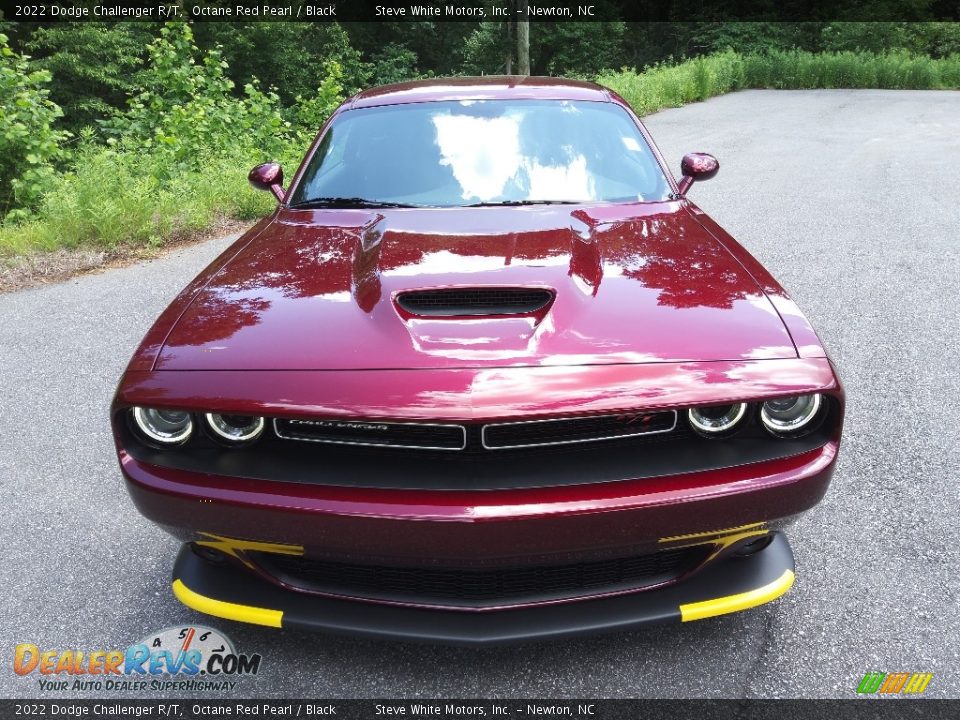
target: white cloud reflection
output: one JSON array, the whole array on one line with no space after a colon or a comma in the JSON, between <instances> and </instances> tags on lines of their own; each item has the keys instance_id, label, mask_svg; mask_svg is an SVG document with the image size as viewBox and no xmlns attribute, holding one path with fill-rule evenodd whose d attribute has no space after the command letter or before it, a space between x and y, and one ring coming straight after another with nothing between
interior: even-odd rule
<instances>
[{"instance_id":1,"label":"white cloud reflection","mask_svg":"<svg viewBox=\"0 0 960 720\"><path fill-rule=\"evenodd\" d=\"M506 195L508 182L521 191L520 199L580 201L597 199L594 180L588 171L586 157L581 153L575 155L572 147L562 147L570 160L565 164L543 164L537 156L524 154L521 144L521 127L526 113L518 111L497 117L480 117L450 114L434 115L433 120L443 164L449 166L461 189L461 199L482 202L496 201ZM511 200L518 196L511 190Z\"/></svg>"},{"instance_id":2,"label":"white cloud reflection","mask_svg":"<svg viewBox=\"0 0 960 720\"><path fill-rule=\"evenodd\" d=\"M443 157L442 164L450 166L455 178L462 188L462 199L477 198L481 201L487 201L502 195L507 182L516 175L520 163L519 118L509 115L493 118L487 118L448 114L433 116L439 148ZM470 138L470 142L464 142L464 138Z\"/></svg>"}]
</instances>

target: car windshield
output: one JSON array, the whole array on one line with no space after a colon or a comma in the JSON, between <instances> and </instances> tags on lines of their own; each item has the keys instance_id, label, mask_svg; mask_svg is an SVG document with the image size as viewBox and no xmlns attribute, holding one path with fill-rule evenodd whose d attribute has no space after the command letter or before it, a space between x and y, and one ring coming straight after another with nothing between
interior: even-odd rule
<instances>
[{"instance_id":1,"label":"car windshield","mask_svg":"<svg viewBox=\"0 0 960 720\"><path fill-rule=\"evenodd\" d=\"M482 100L403 104L348 110L337 117L325 133L290 201L292 206L335 207L372 205L399 206L454 206L552 203L657 201L666 199L670 191L667 180L635 122L623 108L613 103L533 100L525 101Z\"/></svg>"}]
</instances>

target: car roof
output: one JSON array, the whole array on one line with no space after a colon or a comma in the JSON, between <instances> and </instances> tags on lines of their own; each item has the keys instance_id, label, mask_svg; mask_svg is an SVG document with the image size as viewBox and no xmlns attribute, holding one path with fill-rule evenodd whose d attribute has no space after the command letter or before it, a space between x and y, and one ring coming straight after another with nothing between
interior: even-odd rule
<instances>
[{"instance_id":1,"label":"car roof","mask_svg":"<svg viewBox=\"0 0 960 720\"><path fill-rule=\"evenodd\" d=\"M382 86L360 92L347 102L347 109L383 105L450 100L519 99L580 100L607 102L612 100L610 92L601 86L589 82L550 77L522 76L485 76L481 77L452 77L413 81Z\"/></svg>"}]
</instances>

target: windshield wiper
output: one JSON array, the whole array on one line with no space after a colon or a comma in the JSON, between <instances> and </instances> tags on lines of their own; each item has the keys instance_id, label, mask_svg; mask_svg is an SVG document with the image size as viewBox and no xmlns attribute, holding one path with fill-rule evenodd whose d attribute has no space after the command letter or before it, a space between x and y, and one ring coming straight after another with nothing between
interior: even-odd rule
<instances>
[{"instance_id":1,"label":"windshield wiper","mask_svg":"<svg viewBox=\"0 0 960 720\"><path fill-rule=\"evenodd\" d=\"M289 207L297 209L326 208L411 208L420 206L408 204L375 200L359 197L320 197L293 204Z\"/></svg>"},{"instance_id":2,"label":"windshield wiper","mask_svg":"<svg viewBox=\"0 0 960 720\"><path fill-rule=\"evenodd\" d=\"M490 202L481 202L465 206L468 207L483 207L506 206L552 205L565 204L580 204L587 201L561 200L537 200L528 199L524 200L509 200Z\"/></svg>"}]
</instances>

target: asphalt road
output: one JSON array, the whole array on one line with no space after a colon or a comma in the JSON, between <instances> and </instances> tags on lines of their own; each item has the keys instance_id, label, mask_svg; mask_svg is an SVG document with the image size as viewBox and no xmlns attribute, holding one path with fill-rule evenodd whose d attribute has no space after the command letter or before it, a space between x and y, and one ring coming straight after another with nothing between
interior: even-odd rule
<instances>
[{"instance_id":1,"label":"asphalt road","mask_svg":"<svg viewBox=\"0 0 960 720\"><path fill-rule=\"evenodd\" d=\"M744 613L676 627L523 647L476 650L412 646L282 632L210 620L232 637L239 650L263 654L262 673L239 684L237 696L390 697L849 697L866 671L933 671L928 696L960 698L960 529L960 437L958 433L959 241L960 93L885 91L749 91L654 115L647 122L673 168L686 150L716 153L723 167L717 179L694 187L690 196L746 245L785 284L817 327L839 367L849 398L846 433L835 481L825 501L791 528L799 575L792 592L776 603ZM228 242L224 238L177 251L161 259L0 297L0 505L3 513L0 638L0 694L5 697L84 697L82 692L44 694L34 678L19 678L11 671L14 644L31 641L45 648L108 649L123 647L157 629L205 620L172 599L168 577L178 544L137 515L121 484L107 421L109 399L125 363L147 327L174 294Z\"/></svg>"}]
</instances>

